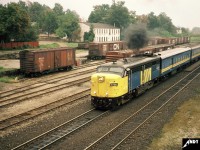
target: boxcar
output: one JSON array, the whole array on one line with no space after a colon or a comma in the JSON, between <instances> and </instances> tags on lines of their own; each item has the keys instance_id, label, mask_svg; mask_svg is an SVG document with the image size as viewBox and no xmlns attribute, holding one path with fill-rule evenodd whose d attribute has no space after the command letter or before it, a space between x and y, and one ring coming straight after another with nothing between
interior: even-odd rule
<instances>
[{"instance_id":1,"label":"boxcar","mask_svg":"<svg viewBox=\"0 0 200 150\"><path fill-rule=\"evenodd\" d=\"M113 42L105 42L93 43L89 43L89 58L92 59L96 59L105 58L107 52L109 51L113 51L127 49L127 46L125 42L123 41L115 41Z\"/></svg>"},{"instance_id":2,"label":"boxcar","mask_svg":"<svg viewBox=\"0 0 200 150\"><path fill-rule=\"evenodd\" d=\"M75 64L75 49L71 48L59 48L55 49L49 49L31 50L26 50L22 51L19 53L20 57L20 70L26 74L37 73L42 73L48 71L53 71L61 69L71 69Z\"/></svg>"}]
</instances>

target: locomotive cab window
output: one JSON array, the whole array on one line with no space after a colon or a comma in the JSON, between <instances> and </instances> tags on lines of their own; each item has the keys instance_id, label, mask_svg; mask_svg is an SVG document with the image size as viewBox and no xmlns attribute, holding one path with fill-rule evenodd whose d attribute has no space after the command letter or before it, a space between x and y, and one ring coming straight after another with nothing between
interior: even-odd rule
<instances>
[{"instance_id":1,"label":"locomotive cab window","mask_svg":"<svg viewBox=\"0 0 200 150\"><path fill-rule=\"evenodd\" d=\"M124 69L121 67L106 66L105 66L101 66L97 68L97 72L99 73L104 72L105 73L106 72L111 73L118 74L122 76L124 73Z\"/></svg>"}]
</instances>

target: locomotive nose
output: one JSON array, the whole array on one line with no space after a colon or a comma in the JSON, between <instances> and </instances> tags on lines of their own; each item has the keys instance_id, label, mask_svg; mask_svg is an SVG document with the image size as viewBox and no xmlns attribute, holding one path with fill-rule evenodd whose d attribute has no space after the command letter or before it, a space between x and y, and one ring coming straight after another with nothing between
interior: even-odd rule
<instances>
[{"instance_id":1,"label":"locomotive nose","mask_svg":"<svg viewBox=\"0 0 200 150\"><path fill-rule=\"evenodd\" d=\"M108 74L101 74L97 75L93 75L91 78L91 94L92 96L105 98L112 97L117 97L124 94L126 91L127 93L127 86L128 79L126 82L120 75Z\"/></svg>"}]
</instances>

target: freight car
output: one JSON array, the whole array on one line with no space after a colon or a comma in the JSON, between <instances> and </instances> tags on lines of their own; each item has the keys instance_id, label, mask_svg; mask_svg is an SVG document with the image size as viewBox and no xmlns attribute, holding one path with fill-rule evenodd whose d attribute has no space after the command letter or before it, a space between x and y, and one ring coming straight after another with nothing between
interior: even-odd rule
<instances>
[{"instance_id":1,"label":"freight car","mask_svg":"<svg viewBox=\"0 0 200 150\"><path fill-rule=\"evenodd\" d=\"M161 44L157 45L153 45L145 47L146 48L141 48L139 51L135 50L126 50L112 51L108 51L106 54L105 60L106 62L110 62L115 61L122 58L126 58L132 56L141 55L146 53L151 54L162 51L174 48L174 44Z\"/></svg>"},{"instance_id":2,"label":"freight car","mask_svg":"<svg viewBox=\"0 0 200 150\"><path fill-rule=\"evenodd\" d=\"M97 108L110 109L108 108L114 109L119 106L125 103L134 97L144 93L147 89L152 88L154 84L158 82L163 78L174 73L190 64L192 61L196 61L200 59L200 45L192 48L176 48L171 50L160 52L153 56L149 57L145 56L141 56L123 59L116 62L112 62L108 63L102 65L97 68L97 72L91 76L91 102L94 107Z\"/></svg>"},{"instance_id":3,"label":"freight car","mask_svg":"<svg viewBox=\"0 0 200 150\"><path fill-rule=\"evenodd\" d=\"M127 49L127 45L126 42L122 41L115 41L113 42L105 42L93 43L89 43L89 53L88 58L91 59L100 59L105 58L106 54L106 52L110 51L119 50Z\"/></svg>"},{"instance_id":4,"label":"freight car","mask_svg":"<svg viewBox=\"0 0 200 150\"><path fill-rule=\"evenodd\" d=\"M75 49L71 48L58 48L56 49L48 49L30 50L26 50L20 51L19 56L20 54L20 71L26 74L35 74L33 75L49 72L56 71L62 69L72 69L72 68L75 64Z\"/></svg>"},{"instance_id":5,"label":"freight car","mask_svg":"<svg viewBox=\"0 0 200 150\"><path fill-rule=\"evenodd\" d=\"M165 44L172 44L177 45L182 44L186 44L190 42L190 37L186 36L184 37L176 37L170 38L158 37L150 38L149 43L148 41L148 45L152 45Z\"/></svg>"}]
</instances>

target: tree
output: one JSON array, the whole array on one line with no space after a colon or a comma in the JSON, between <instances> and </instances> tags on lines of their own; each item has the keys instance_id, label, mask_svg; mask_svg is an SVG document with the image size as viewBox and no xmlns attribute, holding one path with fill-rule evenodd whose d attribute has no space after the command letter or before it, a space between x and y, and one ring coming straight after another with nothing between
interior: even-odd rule
<instances>
[{"instance_id":1,"label":"tree","mask_svg":"<svg viewBox=\"0 0 200 150\"><path fill-rule=\"evenodd\" d=\"M23 6L21 2L20 4L14 3L10 3L4 6L0 5L0 14L2 14L2 16L0 18L0 36L3 37L3 41L6 42L13 41L11 40L18 41L23 41L36 40L37 38L37 33L33 27L31 25L30 18L26 9Z\"/></svg>"},{"instance_id":2,"label":"tree","mask_svg":"<svg viewBox=\"0 0 200 150\"><path fill-rule=\"evenodd\" d=\"M159 22L159 26L163 29L171 33L176 33L176 28L173 24L171 20L166 14L167 13L160 13L158 17Z\"/></svg>"},{"instance_id":3,"label":"tree","mask_svg":"<svg viewBox=\"0 0 200 150\"><path fill-rule=\"evenodd\" d=\"M43 14L43 10L44 10L43 6L37 2L33 2L35 3L30 3L29 6L29 13L31 21L31 22L35 22L39 23L40 27L41 25L42 19L41 18Z\"/></svg>"},{"instance_id":4,"label":"tree","mask_svg":"<svg viewBox=\"0 0 200 150\"><path fill-rule=\"evenodd\" d=\"M93 41L95 37L95 35L93 29L93 25L90 26L90 31L89 32L85 32L84 35L84 41L86 41L93 42Z\"/></svg>"},{"instance_id":5,"label":"tree","mask_svg":"<svg viewBox=\"0 0 200 150\"><path fill-rule=\"evenodd\" d=\"M54 33L58 26L57 21L56 15L51 9L49 10L48 10L45 12L43 18L44 16L43 21L42 27L43 31L44 31L48 33L48 37L50 33L51 34Z\"/></svg>"},{"instance_id":6,"label":"tree","mask_svg":"<svg viewBox=\"0 0 200 150\"><path fill-rule=\"evenodd\" d=\"M103 23L107 22L105 20L107 15L110 8L108 4L101 4L103 5L98 5L94 6L94 9L89 16L88 21L88 22L93 23L99 23L97 22L102 23Z\"/></svg>"},{"instance_id":7,"label":"tree","mask_svg":"<svg viewBox=\"0 0 200 150\"><path fill-rule=\"evenodd\" d=\"M111 7L108 12L106 19L106 21L108 24L115 25L115 26L120 28L123 29L127 27L128 27L128 26L131 22L130 12L129 12L128 8L124 6L125 2L121 1L119 1L116 3L114 2L111 6Z\"/></svg>"},{"instance_id":8,"label":"tree","mask_svg":"<svg viewBox=\"0 0 200 150\"><path fill-rule=\"evenodd\" d=\"M147 15L147 20L148 18L147 25L148 29L151 29L149 30L157 28L160 26L158 18L155 14L154 16L154 12L151 12L151 13Z\"/></svg>"},{"instance_id":9,"label":"tree","mask_svg":"<svg viewBox=\"0 0 200 150\"><path fill-rule=\"evenodd\" d=\"M138 52L139 50L139 49L145 46L148 42L148 40L146 28L144 24L136 24L134 25L130 25L127 29L125 33L126 33L126 38L127 44L130 49L137 49Z\"/></svg>"},{"instance_id":10,"label":"tree","mask_svg":"<svg viewBox=\"0 0 200 150\"><path fill-rule=\"evenodd\" d=\"M53 9L53 10L56 15L56 16L60 16L64 14L63 8L59 3L55 3L55 5Z\"/></svg>"},{"instance_id":11,"label":"tree","mask_svg":"<svg viewBox=\"0 0 200 150\"><path fill-rule=\"evenodd\" d=\"M79 30L80 32L80 27L78 23L79 22L79 18L77 14L74 12L70 10L67 10L65 14L59 17L58 26L59 26L57 30L56 29L56 34L60 37L66 37L67 35L68 41L72 41L72 39L76 39L77 38L78 40L78 37L74 37L74 34Z\"/></svg>"}]
</instances>

